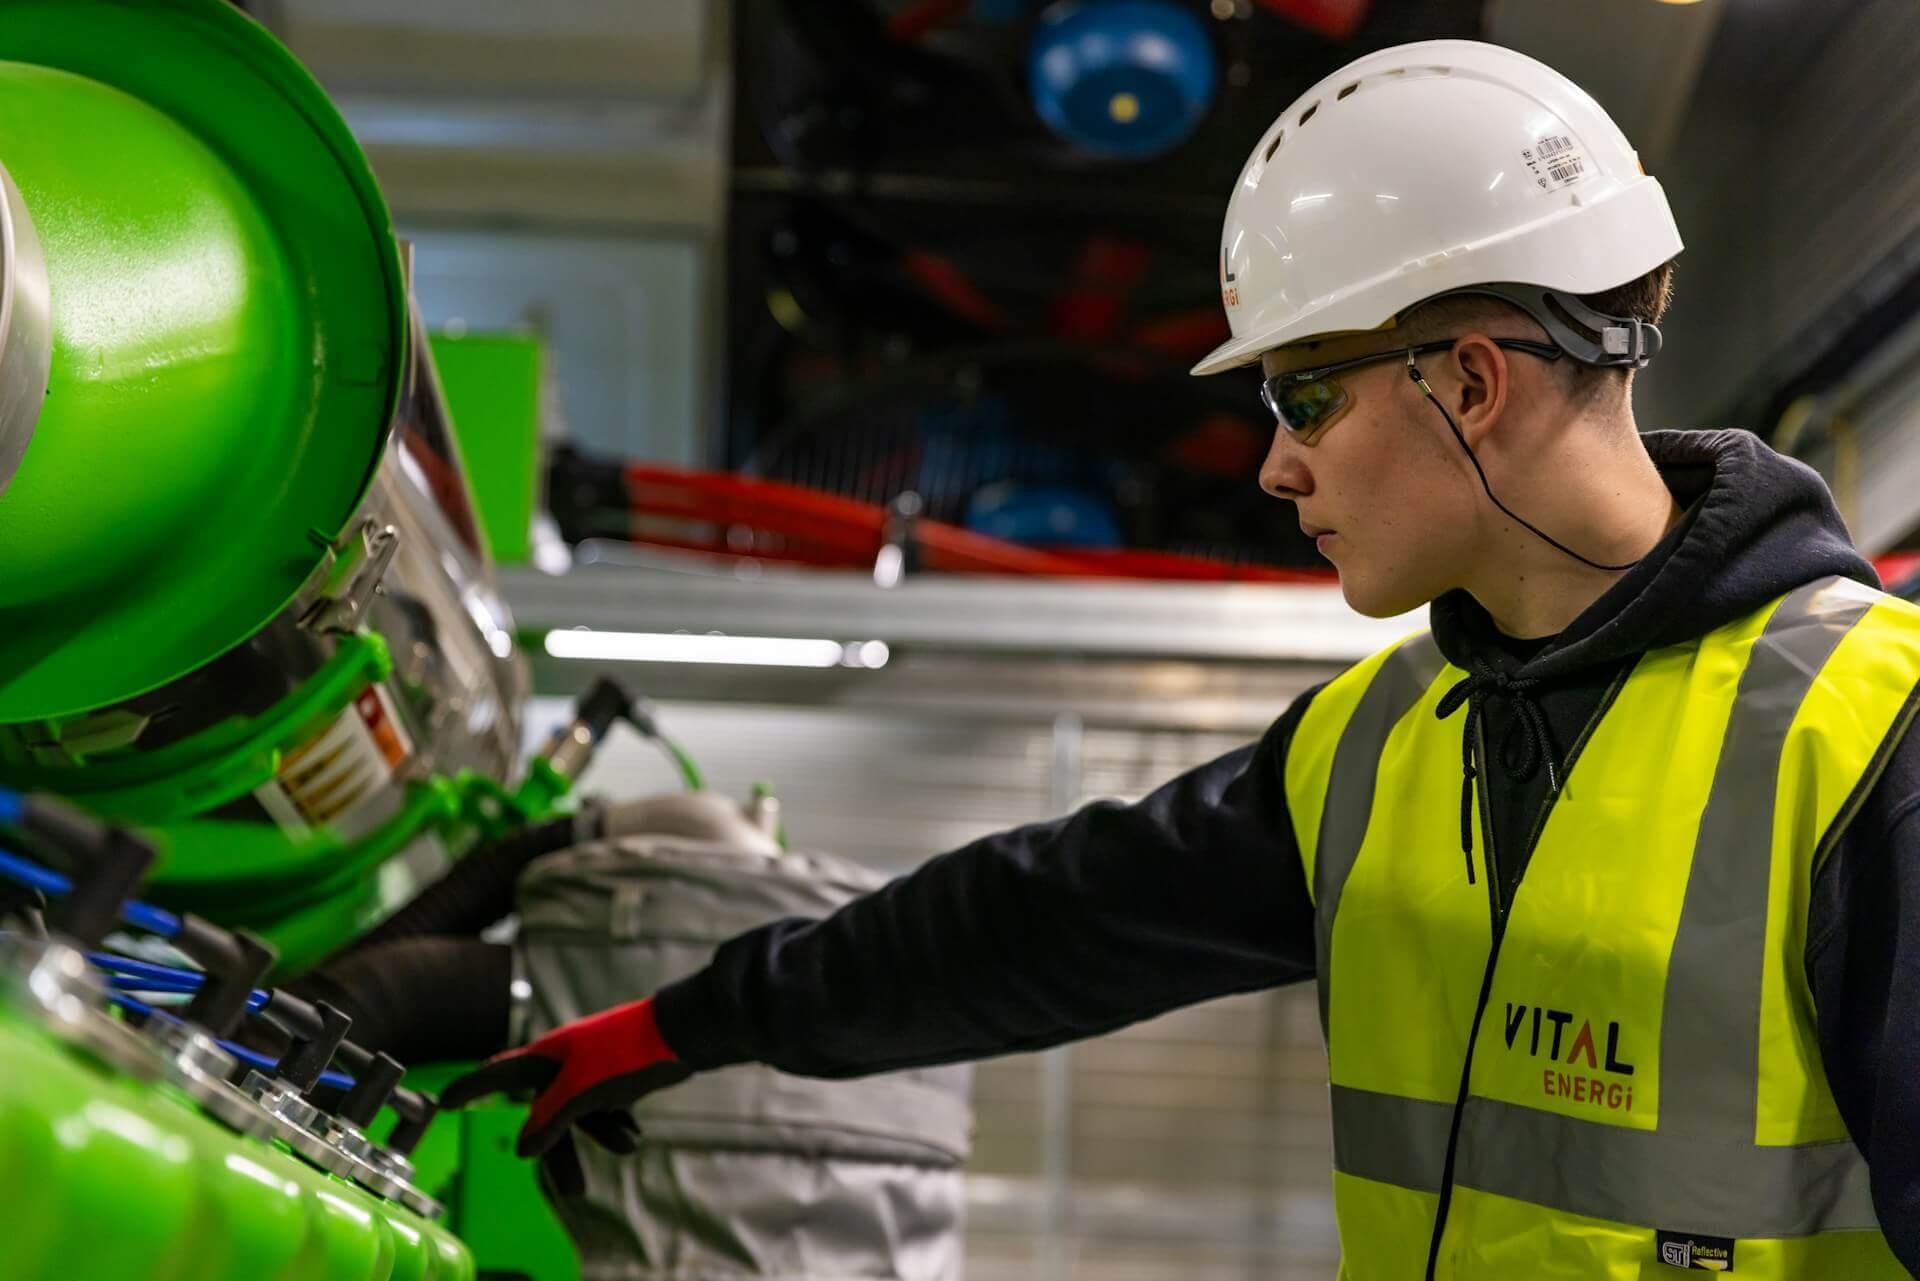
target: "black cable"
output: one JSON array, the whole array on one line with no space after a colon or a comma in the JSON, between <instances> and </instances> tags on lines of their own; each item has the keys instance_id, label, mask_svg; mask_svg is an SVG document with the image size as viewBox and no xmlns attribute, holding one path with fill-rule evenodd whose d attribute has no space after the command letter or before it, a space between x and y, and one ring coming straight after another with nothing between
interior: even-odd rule
<instances>
[{"instance_id":1,"label":"black cable","mask_svg":"<svg viewBox=\"0 0 1920 1281\"><path fill-rule=\"evenodd\" d=\"M571 816L529 826L464 857L439 879L428 886L394 914L342 950L334 959L391 941L428 935L474 936L512 911L515 885L521 872L534 859L577 843L585 837L576 818Z\"/></svg>"},{"instance_id":2,"label":"black cable","mask_svg":"<svg viewBox=\"0 0 1920 1281\"><path fill-rule=\"evenodd\" d=\"M405 937L354 951L287 985L285 989L308 1001L326 1001L351 1017L353 1042L369 1051L384 1052L408 1064L480 1060L506 1049L510 1022L512 961L510 947L468 937Z\"/></svg>"},{"instance_id":3,"label":"black cable","mask_svg":"<svg viewBox=\"0 0 1920 1281\"><path fill-rule=\"evenodd\" d=\"M1555 549L1589 567L1606 572L1622 572L1636 566L1643 557L1618 565L1601 564L1580 555L1516 514L1494 495L1487 477L1475 454L1450 414L1418 370L1413 353L1410 349L1407 354L1407 367L1410 378L1425 396L1439 409L1453 434L1467 455L1489 500L1503 513Z\"/></svg>"}]
</instances>

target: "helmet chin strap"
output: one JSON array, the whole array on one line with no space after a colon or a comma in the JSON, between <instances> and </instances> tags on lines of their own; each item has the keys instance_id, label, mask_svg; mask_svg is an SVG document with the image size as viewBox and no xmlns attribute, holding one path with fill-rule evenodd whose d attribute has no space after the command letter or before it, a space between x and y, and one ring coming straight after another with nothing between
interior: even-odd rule
<instances>
[{"instance_id":1,"label":"helmet chin strap","mask_svg":"<svg viewBox=\"0 0 1920 1281\"><path fill-rule=\"evenodd\" d=\"M1620 564L1605 564L1589 559L1550 536L1511 510L1493 493L1483 468L1455 421L1417 368L1413 352L1409 348L1406 358L1406 367L1410 379L1442 414L1450 429L1469 459L1489 500L1503 513L1550 546L1588 567L1605 572L1622 572L1639 563L1640 558Z\"/></svg>"}]
</instances>

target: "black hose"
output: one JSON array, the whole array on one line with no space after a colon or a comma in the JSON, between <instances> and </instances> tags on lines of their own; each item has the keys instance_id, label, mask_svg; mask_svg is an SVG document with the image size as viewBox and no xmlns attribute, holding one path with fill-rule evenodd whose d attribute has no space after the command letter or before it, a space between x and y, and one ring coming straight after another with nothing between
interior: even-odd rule
<instances>
[{"instance_id":1,"label":"black hose","mask_svg":"<svg viewBox=\"0 0 1920 1281\"><path fill-rule=\"evenodd\" d=\"M284 988L308 1001L325 1000L353 1017L353 1041L371 1051L384 1052L409 1063L483 1058L506 1048L511 976L510 947L482 942L478 934L511 912L518 878L531 861L598 835L602 822L598 809L525 827L466 856L387 919Z\"/></svg>"},{"instance_id":2,"label":"black hose","mask_svg":"<svg viewBox=\"0 0 1920 1281\"><path fill-rule=\"evenodd\" d=\"M410 937L361 948L285 986L306 1001L326 1001L352 1017L352 1041L371 1052L385 1052L409 1065L433 1062L481 1060L507 1048L511 999L511 947L466 937Z\"/></svg>"},{"instance_id":3,"label":"black hose","mask_svg":"<svg viewBox=\"0 0 1920 1281\"><path fill-rule=\"evenodd\" d=\"M581 819L567 817L529 826L468 855L384 921L343 949L320 968L327 968L348 955L391 941L422 936L473 937L511 912L516 882L524 868L534 859L589 839L590 833L582 830Z\"/></svg>"}]
</instances>

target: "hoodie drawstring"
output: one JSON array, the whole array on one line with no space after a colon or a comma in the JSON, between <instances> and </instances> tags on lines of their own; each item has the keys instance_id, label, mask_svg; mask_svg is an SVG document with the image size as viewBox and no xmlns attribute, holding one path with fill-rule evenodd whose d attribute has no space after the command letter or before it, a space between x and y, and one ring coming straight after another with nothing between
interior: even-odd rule
<instances>
[{"instance_id":1,"label":"hoodie drawstring","mask_svg":"<svg viewBox=\"0 0 1920 1281\"><path fill-rule=\"evenodd\" d=\"M1540 762L1545 761L1550 797L1560 790L1560 778L1545 717L1531 694L1540 680L1497 671L1478 654L1470 658L1473 670L1444 694L1436 707L1436 718L1446 720L1464 703L1468 708L1463 730L1463 777L1461 823L1462 844L1469 884L1476 883L1472 855L1472 822L1474 785L1483 763L1479 758L1479 730L1487 697L1496 693L1513 701L1517 716L1508 733L1525 729L1517 761L1503 743L1500 756L1510 778L1519 783L1530 777Z\"/></svg>"}]
</instances>

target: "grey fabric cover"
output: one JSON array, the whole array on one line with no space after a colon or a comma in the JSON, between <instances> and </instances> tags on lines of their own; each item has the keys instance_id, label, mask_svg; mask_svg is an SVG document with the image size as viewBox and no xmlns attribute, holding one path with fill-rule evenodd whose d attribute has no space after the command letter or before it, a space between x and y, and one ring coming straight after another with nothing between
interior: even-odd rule
<instances>
[{"instance_id":1,"label":"grey fabric cover","mask_svg":"<svg viewBox=\"0 0 1920 1281\"><path fill-rule=\"evenodd\" d=\"M849 1081L810 1081L749 1064L706 1073L642 1101L633 1111L645 1135L636 1157L616 1158L584 1140L577 1144L587 1189L582 1197L554 1197L555 1207L581 1252L584 1281L733 1281L744 1278L821 1281L899 1277L900 1281L957 1281L961 1273L962 1175L970 1137L969 1069L941 1068ZM646 994L701 967L719 943L748 928L785 916L821 916L882 882L874 873L844 860L813 854L781 854L681 836L633 835L575 847L537 860L519 882L517 960L531 987L528 1035Z\"/></svg>"}]
</instances>

